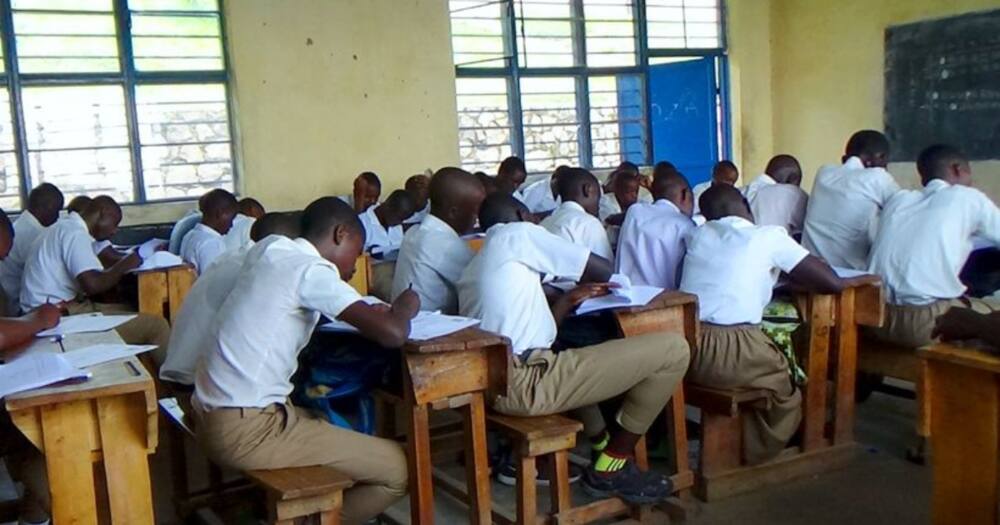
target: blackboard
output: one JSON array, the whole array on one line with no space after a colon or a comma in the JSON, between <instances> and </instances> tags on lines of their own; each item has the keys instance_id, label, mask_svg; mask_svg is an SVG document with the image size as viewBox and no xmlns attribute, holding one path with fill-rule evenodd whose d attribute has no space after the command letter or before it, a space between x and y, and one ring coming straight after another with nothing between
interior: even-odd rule
<instances>
[{"instance_id":1,"label":"blackboard","mask_svg":"<svg viewBox=\"0 0 1000 525\"><path fill-rule=\"evenodd\" d=\"M923 148L934 143L944 142L959 147L973 160L1000 159L1000 9L889 27L885 35L885 126L891 145L891 158L895 161L914 161Z\"/></svg>"}]
</instances>

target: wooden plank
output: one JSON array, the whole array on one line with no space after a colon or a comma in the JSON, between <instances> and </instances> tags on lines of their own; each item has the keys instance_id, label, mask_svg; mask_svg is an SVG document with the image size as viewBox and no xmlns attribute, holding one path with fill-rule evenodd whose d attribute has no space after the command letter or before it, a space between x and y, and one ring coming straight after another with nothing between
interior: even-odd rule
<instances>
[{"instance_id":1,"label":"wooden plank","mask_svg":"<svg viewBox=\"0 0 1000 525\"><path fill-rule=\"evenodd\" d=\"M855 289L847 289L842 292L837 302L837 324L835 328L836 354L836 363L833 429L833 444L844 444L854 440L855 392L857 361L857 326L855 316Z\"/></svg>"},{"instance_id":2,"label":"wooden plank","mask_svg":"<svg viewBox=\"0 0 1000 525\"><path fill-rule=\"evenodd\" d=\"M917 351L918 356L928 360L946 362L967 367L1000 374L1000 357L991 354L979 348L966 347L956 344L937 344Z\"/></svg>"},{"instance_id":3,"label":"wooden plank","mask_svg":"<svg viewBox=\"0 0 1000 525\"><path fill-rule=\"evenodd\" d=\"M139 273L137 278L138 282L138 312L166 318L165 309L165 305L168 299L167 278L167 274L166 270L155 270Z\"/></svg>"},{"instance_id":4,"label":"wooden plank","mask_svg":"<svg viewBox=\"0 0 1000 525\"><path fill-rule=\"evenodd\" d=\"M145 403L141 394L101 398L96 401L110 508L112 522L118 524L147 523L154 522L147 450Z\"/></svg>"},{"instance_id":5,"label":"wooden plank","mask_svg":"<svg viewBox=\"0 0 1000 525\"><path fill-rule=\"evenodd\" d=\"M709 413L736 417L739 413L739 405L769 399L769 393L761 389L733 390L719 389L687 382L684 386L684 396L686 403Z\"/></svg>"},{"instance_id":6,"label":"wooden plank","mask_svg":"<svg viewBox=\"0 0 1000 525\"><path fill-rule=\"evenodd\" d=\"M666 407L665 419L666 431L673 444L668 460L670 469L678 476L686 479L687 483L679 483L675 481L674 486L676 492L684 491L693 485L693 474L690 468L688 454L688 444L684 390L683 384L680 384Z\"/></svg>"},{"instance_id":7,"label":"wooden plank","mask_svg":"<svg viewBox=\"0 0 1000 525\"><path fill-rule=\"evenodd\" d=\"M472 399L468 406L463 409L464 416L466 481L472 496L470 500L470 512L471 522L475 525L486 525L491 523L491 515L490 472L487 455L488 450L485 422L485 404L481 393L477 393Z\"/></svg>"},{"instance_id":8,"label":"wooden plank","mask_svg":"<svg viewBox=\"0 0 1000 525\"><path fill-rule=\"evenodd\" d=\"M88 435L78 430L89 426L92 415L91 401L82 400L41 407L41 414L47 474L52 501L51 515L54 523L88 525L97 523L96 496Z\"/></svg>"},{"instance_id":9,"label":"wooden plank","mask_svg":"<svg viewBox=\"0 0 1000 525\"><path fill-rule=\"evenodd\" d=\"M855 319L857 323L862 326L879 327L883 325L886 313L884 289L880 280L853 288L855 297Z\"/></svg>"},{"instance_id":10,"label":"wooden plank","mask_svg":"<svg viewBox=\"0 0 1000 525\"><path fill-rule=\"evenodd\" d=\"M706 411L701 411L701 446L699 470L699 476L705 477L715 473L736 469L740 466L742 457L742 430L740 416L717 415Z\"/></svg>"},{"instance_id":11,"label":"wooden plank","mask_svg":"<svg viewBox=\"0 0 1000 525\"><path fill-rule=\"evenodd\" d=\"M509 346L509 339L502 336L473 327L448 335L425 341L408 341L403 348L404 352L411 353L432 353L461 351L492 346L503 345Z\"/></svg>"},{"instance_id":12,"label":"wooden plank","mask_svg":"<svg viewBox=\"0 0 1000 525\"><path fill-rule=\"evenodd\" d=\"M245 472L246 476L281 500L299 499L324 494L329 494L343 490L353 485L353 481L347 476L328 466L308 466L290 468L263 470L251 470Z\"/></svg>"},{"instance_id":13,"label":"wooden plank","mask_svg":"<svg viewBox=\"0 0 1000 525\"><path fill-rule=\"evenodd\" d=\"M176 319L179 313L188 293L193 285L196 278L196 273L194 269L187 266L174 268L169 270L167 275L168 301L168 316L167 320L173 323Z\"/></svg>"},{"instance_id":14,"label":"wooden plank","mask_svg":"<svg viewBox=\"0 0 1000 525\"><path fill-rule=\"evenodd\" d=\"M432 471L428 415L428 405L418 405L413 402L412 397L408 396L409 413L409 431L407 437L407 456L409 464L409 487L411 511L411 521L415 524L432 524L434 520L434 509Z\"/></svg>"},{"instance_id":15,"label":"wooden plank","mask_svg":"<svg viewBox=\"0 0 1000 525\"><path fill-rule=\"evenodd\" d=\"M804 365L809 380L805 388L803 403L803 450L810 451L826 445L824 434L827 415L827 383L830 348L830 338L834 315L834 295L813 295L810 299L810 309L808 321L810 331L808 349Z\"/></svg>"},{"instance_id":16,"label":"wooden plank","mask_svg":"<svg viewBox=\"0 0 1000 525\"><path fill-rule=\"evenodd\" d=\"M563 512L572 508L572 504L569 479L569 471L568 450L561 450L555 452L550 456L551 470L554 474L554 479L550 484L550 506L552 514L558 514Z\"/></svg>"},{"instance_id":17,"label":"wooden plank","mask_svg":"<svg viewBox=\"0 0 1000 525\"><path fill-rule=\"evenodd\" d=\"M405 364L412 382L412 393L417 403L424 404L461 394L487 390L488 384L488 363L484 353L467 351L430 354L405 354Z\"/></svg>"},{"instance_id":18,"label":"wooden plank","mask_svg":"<svg viewBox=\"0 0 1000 525\"><path fill-rule=\"evenodd\" d=\"M537 474L535 461L535 457L525 456L519 457L519 464L516 475L517 507L517 523L520 525L534 525L537 518Z\"/></svg>"}]
</instances>

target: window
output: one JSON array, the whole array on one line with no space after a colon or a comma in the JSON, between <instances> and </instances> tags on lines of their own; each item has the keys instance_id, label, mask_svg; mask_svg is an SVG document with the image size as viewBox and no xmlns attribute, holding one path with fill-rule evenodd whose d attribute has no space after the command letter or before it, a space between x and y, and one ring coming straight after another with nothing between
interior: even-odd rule
<instances>
[{"instance_id":1,"label":"window","mask_svg":"<svg viewBox=\"0 0 1000 525\"><path fill-rule=\"evenodd\" d=\"M0 36L3 60L0 66L0 203L4 210L20 209L30 188L46 181L58 185L69 198L82 194L109 194L121 202L135 203L196 197L213 188L234 189L230 106L227 91L228 76L223 46L223 30L219 0L0 0Z\"/></svg>"},{"instance_id":2,"label":"window","mask_svg":"<svg viewBox=\"0 0 1000 525\"><path fill-rule=\"evenodd\" d=\"M724 56L721 0L450 0L461 158L466 169L492 172L504 157L515 154L524 158L530 172L550 171L562 163L593 168L611 168L626 160L647 165L651 160L646 94L648 89L647 71L651 63L688 56Z\"/></svg>"}]
</instances>

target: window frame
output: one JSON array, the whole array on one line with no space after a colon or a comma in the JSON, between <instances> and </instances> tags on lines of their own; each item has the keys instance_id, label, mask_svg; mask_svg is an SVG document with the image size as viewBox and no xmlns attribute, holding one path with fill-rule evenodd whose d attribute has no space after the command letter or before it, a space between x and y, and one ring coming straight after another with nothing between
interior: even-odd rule
<instances>
[{"instance_id":1,"label":"window frame","mask_svg":"<svg viewBox=\"0 0 1000 525\"><path fill-rule=\"evenodd\" d=\"M718 0L719 18L719 48L649 48L646 0L632 0L636 61L634 66L613 66L591 67L586 66L529 68L519 66L519 35L515 4L519 0L494 0L504 4L502 19L504 30L503 36L507 54L503 67L481 67L455 66L456 79L467 78L503 78L507 82L508 111L510 115L510 138L512 154L525 159L525 150L522 99L520 79L535 77L573 77L576 82L576 104L578 132L579 166L594 170L590 102L588 82L593 77L628 75L640 76L644 102L643 115L645 138L645 165L653 163L652 124L648 114L650 59L665 57L715 57L719 65L719 94L722 106L723 151L728 158L731 148L730 115L726 0ZM587 61L584 0L571 0L573 55Z\"/></svg>"},{"instance_id":2,"label":"window frame","mask_svg":"<svg viewBox=\"0 0 1000 525\"><path fill-rule=\"evenodd\" d=\"M14 151L17 159L21 210L26 208L28 195L33 187L23 105L22 88L53 86L67 87L105 85L121 86L124 93L125 114L129 141L128 147L131 163L133 200L120 203L131 205L178 202L197 200L198 196L148 199L146 193L136 98L136 86L174 84L223 84L226 95L226 112L234 193L239 187L239 163L231 77L229 51L225 19L225 0L217 0L220 31L221 58L223 67L221 71L138 71L135 66L132 31L132 12L128 6L128 0L111 0L116 33L119 63L119 72L58 73L20 73L12 5L12 0L0 0L0 41L2 45L4 70L0 74L0 83L7 88L11 111Z\"/></svg>"}]
</instances>

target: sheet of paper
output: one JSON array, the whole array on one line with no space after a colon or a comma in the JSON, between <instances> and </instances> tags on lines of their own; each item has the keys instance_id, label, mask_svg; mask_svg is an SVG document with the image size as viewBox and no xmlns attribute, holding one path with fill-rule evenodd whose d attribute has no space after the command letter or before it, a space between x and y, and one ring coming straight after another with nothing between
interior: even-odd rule
<instances>
[{"instance_id":1,"label":"sheet of paper","mask_svg":"<svg viewBox=\"0 0 1000 525\"><path fill-rule=\"evenodd\" d=\"M166 251L157 251L147 258L145 258L140 266L130 271L130 273L166 268L175 267L184 264L183 260L178 256Z\"/></svg>"},{"instance_id":2,"label":"sheet of paper","mask_svg":"<svg viewBox=\"0 0 1000 525\"><path fill-rule=\"evenodd\" d=\"M176 398L170 397L172 398L164 398L159 400L159 404L166 414L189 433L193 431L187 426L185 418L185 412L180 406Z\"/></svg>"},{"instance_id":3,"label":"sheet of paper","mask_svg":"<svg viewBox=\"0 0 1000 525\"><path fill-rule=\"evenodd\" d=\"M81 368L86 368L99 364L140 354L158 348L154 345L99 344L67 352L63 355L72 365Z\"/></svg>"},{"instance_id":4,"label":"sheet of paper","mask_svg":"<svg viewBox=\"0 0 1000 525\"><path fill-rule=\"evenodd\" d=\"M55 327L38 333L36 337L46 337L59 336L80 333L102 332L111 330L135 318L135 315L112 315L106 316L99 314L85 314L62 317L59 324Z\"/></svg>"},{"instance_id":5,"label":"sheet of paper","mask_svg":"<svg viewBox=\"0 0 1000 525\"><path fill-rule=\"evenodd\" d=\"M627 293L621 295L611 294L586 300L577 308L576 315L582 315L602 310L627 307L643 306L649 303L649 301L664 291L664 289L650 286L637 286L630 287Z\"/></svg>"},{"instance_id":6,"label":"sheet of paper","mask_svg":"<svg viewBox=\"0 0 1000 525\"><path fill-rule=\"evenodd\" d=\"M848 279L861 276L868 275L868 272L856 270L848 268L838 267L834 266L833 269L837 276L843 279Z\"/></svg>"},{"instance_id":7,"label":"sheet of paper","mask_svg":"<svg viewBox=\"0 0 1000 525\"><path fill-rule=\"evenodd\" d=\"M437 312L420 312L411 322L411 331L409 339L417 341L422 341L444 336L479 324L478 320L464 317L444 315ZM354 326L339 320L335 320L319 327L320 332L360 333Z\"/></svg>"},{"instance_id":8,"label":"sheet of paper","mask_svg":"<svg viewBox=\"0 0 1000 525\"><path fill-rule=\"evenodd\" d=\"M86 378L91 375L87 372L75 367L61 354L46 352L36 352L23 354L9 363L0 365L0 398L16 393L42 387L58 382L70 379Z\"/></svg>"},{"instance_id":9,"label":"sheet of paper","mask_svg":"<svg viewBox=\"0 0 1000 525\"><path fill-rule=\"evenodd\" d=\"M165 248L168 244L168 241L162 239L152 238L137 247L136 249L143 260L147 260L158 251Z\"/></svg>"},{"instance_id":10,"label":"sheet of paper","mask_svg":"<svg viewBox=\"0 0 1000 525\"><path fill-rule=\"evenodd\" d=\"M630 299L630 295L632 287L631 282L627 275L619 274L613 274L609 280L609 284L613 285L610 290L612 294L621 297Z\"/></svg>"}]
</instances>

